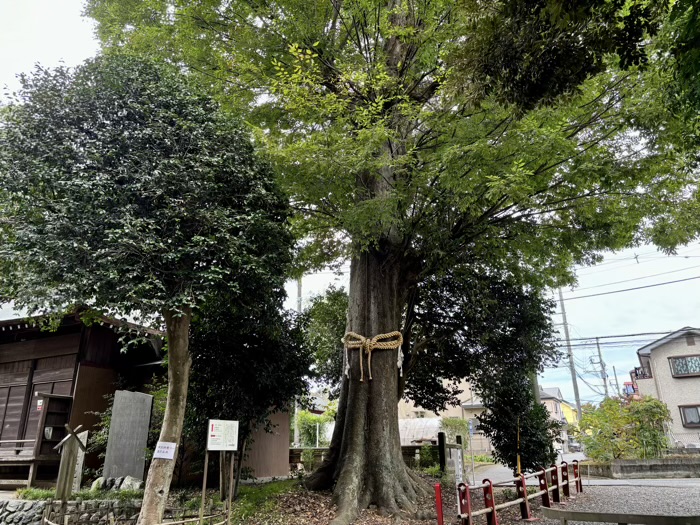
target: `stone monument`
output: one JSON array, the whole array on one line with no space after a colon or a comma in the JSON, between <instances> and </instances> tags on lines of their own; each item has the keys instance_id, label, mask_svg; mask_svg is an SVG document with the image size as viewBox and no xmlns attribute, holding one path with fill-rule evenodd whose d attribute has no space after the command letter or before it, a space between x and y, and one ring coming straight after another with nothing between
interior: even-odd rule
<instances>
[{"instance_id":1,"label":"stone monument","mask_svg":"<svg viewBox=\"0 0 700 525\"><path fill-rule=\"evenodd\" d=\"M140 480L144 480L145 457L152 405L152 395L127 391L116 391L115 393L108 438L103 475L105 479L130 476Z\"/></svg>"}]
</instances>

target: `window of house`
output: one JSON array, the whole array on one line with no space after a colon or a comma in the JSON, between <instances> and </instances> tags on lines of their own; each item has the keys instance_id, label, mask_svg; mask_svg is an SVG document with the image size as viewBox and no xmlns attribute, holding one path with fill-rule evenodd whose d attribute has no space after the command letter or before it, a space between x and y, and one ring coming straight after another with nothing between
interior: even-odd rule
<instances>
[{"instance_id":1,"label":"window of house","mask_svg":"<svg viewBox=\"0 0 700 525\"><path fill-rule=\"evenodd\" d=\"M415 417L418 418L425 418L425 411L416 411L415 413Z\"/></svg>"},{"instance_id":2,"label":"window of house","mask_svg":"<svg viewBox=\"0 0 700 525\"><path fill-rule=\"evenodd\" d=\"M669 358L670 365L673 376L687 376L700 375L700 354L691 356L673 357Z\"/></svg>"},{"instance_id":3,"label":"window of house","mask_svg":"<svg viewBox=\"0 0 700 525\"><path fill-rule=\"evenodd\" d=\"M681 412L683 426L688 427L700 427L700 406L696 405L697 406L683 406L679 407Z\"/></svg>"},{"instance_id":4,"label":"window of house","mask_svg":"<svg viewBox=\"0 0 700 525\"><path fill-rule=\"evenodd\" d=\"M686 342L687 346L694 346L695 344L695 340L694 335L690 334L686 334Z\"/></svg>"}]
</instances>

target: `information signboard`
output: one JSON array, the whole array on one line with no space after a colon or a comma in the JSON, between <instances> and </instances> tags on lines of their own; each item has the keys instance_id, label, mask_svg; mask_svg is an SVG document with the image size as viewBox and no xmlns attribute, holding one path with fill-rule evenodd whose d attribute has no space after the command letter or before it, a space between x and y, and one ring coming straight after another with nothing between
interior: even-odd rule
<instances>
[{"instance_id":1,"label":"information signboard","mask_svg":"<svg viewBox=\"0 0 700 525\"><path fill-rule=\"evenodd\" d=\"M208 427L207 450L214 451L236 451L238 442L238 432L239 422L227 420L209 420Z\"/></svg>"}]
</instances>

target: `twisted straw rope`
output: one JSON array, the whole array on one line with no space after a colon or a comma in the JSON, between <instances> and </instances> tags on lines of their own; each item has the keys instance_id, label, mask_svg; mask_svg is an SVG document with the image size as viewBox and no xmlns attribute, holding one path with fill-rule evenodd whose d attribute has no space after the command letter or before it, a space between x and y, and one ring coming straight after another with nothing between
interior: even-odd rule
<instances>
[{"instance_id":1,"label":"twisted straw rope","mask_svg":"<svg viewBox=\"0 0 700 525\"><path fill-rule=\"evenodd\" d=\"M378 334L370 339L353 332L347 332L341 340L343 342L347 358L345 370L345 375L349 377L350 359L350 350L355 349L359 349L360 367L361 374L360 381L364 383L364 373L362 351L367 355L369 380L372 380L371 365L372 350L398 349L397 365L402 376L403 353L401 348L403 341L402 333L398 331L388 333Z\"/></svg>"}]
</instances>

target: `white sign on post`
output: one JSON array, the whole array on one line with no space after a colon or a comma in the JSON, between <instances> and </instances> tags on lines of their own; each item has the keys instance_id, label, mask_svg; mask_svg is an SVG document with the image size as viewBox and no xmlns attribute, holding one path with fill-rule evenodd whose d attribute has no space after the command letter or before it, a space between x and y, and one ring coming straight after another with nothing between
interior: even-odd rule
<instances>
[{"instance_id":1,"label":"white sign on post","mask_svg":"<svg viewBox=\"0 0 700 525\"><path fill-rule=\"evenodd\" d=\"M464 474L463 459L463 452L461 446L456 452L454 457L454 461L455 475L456 483L458 484L463 483L464 479L463 472Z\"/></svg>"},{"instance_id":2,"label":"white sign on post","mask_svg":"<svg viewBox=\"0 0 700 525\"><path fill-rule=\"evenodd\" d=\"M209 420L208 427L207 450L216 451L237 451L238 431L239 422L226 420Z\"/></svg>"}]
</instances>

